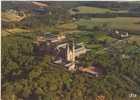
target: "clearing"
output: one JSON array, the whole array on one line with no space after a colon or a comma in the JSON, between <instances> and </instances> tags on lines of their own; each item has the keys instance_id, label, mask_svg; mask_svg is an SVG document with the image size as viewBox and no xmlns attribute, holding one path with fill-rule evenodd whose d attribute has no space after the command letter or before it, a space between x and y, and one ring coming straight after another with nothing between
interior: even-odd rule
<instances>
[{"instance_id":1,"label":"clearing","mask_svg":"<svg viewBox=\"0 0 140 100\"><path fill-rule=\"evenodd\" d=\"M136 17L117 17L115 18L97 18L85 19L81 19L75 23L79 24L77 25L82 25L87 27L88 28L92 28L96 26L101 27L111 28L115 29L119 29L131 31L140 31L140 23L139 25L140 21L140 18ZM103 25L104 23L104 27Z\"/></svg>"}]
</instances>

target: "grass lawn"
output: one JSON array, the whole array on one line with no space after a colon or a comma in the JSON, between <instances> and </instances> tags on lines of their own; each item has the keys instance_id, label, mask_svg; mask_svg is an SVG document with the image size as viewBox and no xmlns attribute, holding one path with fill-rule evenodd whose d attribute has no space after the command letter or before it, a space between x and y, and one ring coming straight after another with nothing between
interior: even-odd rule
<instances>
[{"instance_id":1,"label":"grass lawn","mask_svg":"<svg viewBox=\"0 0 140 100\"><path fill-rule=\"evenodd\" d=\"M104 33L96 32L93 33L96 39L100 41L106 40L110 40L109 41L113 39L113 38Z\"/></svg>"},{"instance_id":2,"label":"grass lawn","mask_svg":"<svg viewBox=\"0 0 140 100\"><path fill-rule=\"evenodd\" d=\"M140 45L139 42L140 44L140 35L133 35L128 38L127 39L128 43L132 43L135 42Z\"/></svg>"},{"instance_id":3,"label":"grass lawn","mask_svg":"<svg viewBox=\"0 0 140 100\"><path fill-rule=\"evenodd\" d=\"M80 6L76 8L75 9L79 10L76 12L72 11L72 8L70 11L71 14L82 14L86 13L90 14L95 13L107 13L116 12L106 8L102 8L92 7L84 6Z\"/></svg>"},{"instance_id":4,"label":"grass lawn","mask_svg":"<svg viewBox=\"0 0 140 100\"><path fill-rule=\"evenodd\" d=\"M22 33L31 32L29 30L18 28L12 28L14 29L10 29L2 30L1 34L2 33L1 35L4 36L6 36L10 34L18 33Z\"/></svg>"},{"instance_id":5,"label":"grass lawn","mask_svg":"<svg viewBox=\"0 0 140 100\"><path fill-rule=\"evenodd\" d=\"M2 20L9 22L14 21L19 21L23 19L24 17L25 19L25 16L21 16L23 17L17 15L17 14L10 12L6 11L8 12L2 12L1 16L2 14L1 18L2 16Z\"/></svg>"},{"instance_id":6,"label":"grass lawn","mask_svg":"<svg viewBox=\"0 0 140 100\"><path fill-rule=\"evenodd\" d=\"M73 23L65 23L67 24L62 24L55 27L61 30L73 30L77 29L77 24Z\"/></svg>"},{"instance_id":7,"label":"grass lawn","mask_svg":"<svg viewBox=\"0 0 140 100\"><path fill-rule=\"evenodd\" d=\"M101 41L108 40L106 41L110 42L114 39L113 38L104 33L96 32L88 32L84 31L86 32L81 32L73 34L73 36L76 40L76 41L84 43L88 49L91 49L91 52L94 53L99 52L97 51L101 50L105 48L102 46L103 45L98 42L97 41ZM96 44L95 42L96 41Z\"/></svg>"},{"instance_id":8,"label":"grass lawn","mask_svg":"<svg viewBox=\"0 0 140 100\"><path fill-rule=\"evenodd\" d=\"M93 54L100 53L104 53L105 52L105 48L98 42L97 41L101 41L108 40L106 41L110 42L114 39L113 38L104 33L99 32L97 31L93 32L89 31L80 31L82 32L78 32L71 35L76 39L76 41L84 43L86 46L86 48L90 49L90 52ZM96 41L97 43L94 42Z\"/></svg>"},{"instance_id":9,"label":"grass lawn","mask_svg":"<svg viewBox=\"0 0 140 100\"><path fill-rule=\"evenodd\" d=\"M109 36L105 33L97 32L92 32L90 33L91 35L90 36L86 35L91 38L92 38L92 36L98 41L102 41L106 40L111 41L113 38Z\"/></svg>"},{"instance_id":10,"label":"grass lawn","mask_svg":"<svg viewBox=\"0 0 140 100\"><path fill-rule=\"evenodd\" d=\"M25 32L29 32L29 30L19 28L15 28L13 29L8 29L7 31L11 33L19 33L22 32L20 33Z\"/></svg>"},{"instance_id":11,"label":"grass lawn","mask_svg":"<svg viewBox=\"0 0 140 100\"><path fill-rule=\"evenodd\" d=\"M109 28L121 29L131 31L140 31L140 26L139 21L140 23L140 18L136 17L117 17L115 18L93 18L88 20L86 19L81 19L78 21L77 22L78 25L83 25L87 27L88 28L92 28L96 26L103 27L103 26L101 25L106 24L106 27Z\"/></svg>"}]
</instances>

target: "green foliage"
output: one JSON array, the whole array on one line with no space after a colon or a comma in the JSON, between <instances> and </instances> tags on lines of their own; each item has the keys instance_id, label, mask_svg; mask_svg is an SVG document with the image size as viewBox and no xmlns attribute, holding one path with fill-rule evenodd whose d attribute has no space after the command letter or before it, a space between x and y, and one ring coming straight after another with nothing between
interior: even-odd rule
<instances>
[{"instance_id":1,"label":"green foliage","mask_svg":"<svg viewBox=\"0 0 140 100\"><path fill-rule=\"evenodd\" d=\"M88 19L84 19L80 18L81 19L76 22L79 26L86 26L81 28L84 29L82 28L86 29L95 30L110 29L117 29L131 31L137 31L135 32L139 31L138 32L140 31L139 28L140 26L137 24L136 23L140 21L140 19L136 17L118 17L114 18L93 18L89 19L88 17Z\"/></svg>"},{"instance_id":2,"label":"green foliage","mask_svg":"<svg viewBox=\"0 0 140 100\"><path fill-rule=\"evenodd\" d=\"M80 6L74 9L78 11L70 11L71 14L98 14L101 13L99 14L103 13L101 14L106 13L111 13L116 12L109 9L103 8L94 7L86 6Z\"/></svg>"},{"instance_id":3,"label":"green foliage","mask_svg":"<svg viewBox=\"0 0 140 100\"><path fill-rule=\"evenodd\" d=\"M99 27L109 27L110 24L106 23L102 17L102 20L96 18L91 20L79 20L78 25L79 23L79 29L85 31L69 35L68 34L69 39L74 38L76 42L82 42L88 47L86 48L92 49L86 55L82 55L79 59L83 65L88 67L93 63L101 64L105 70L105 76L97 78L88 74L84 73L77 72L73 73L68 71L64 66L60 65L53 64L52 60L50 55L45 55L42 60L38 60L34 57L33 46L33 42L37 34L31 33L19 33L3 37L2 38L1 68L2 76L2 99L5 100L93 100L99 95L103 95L107 97L107 100L122 100L127 99L130 93L135 93L140 96L140 69L139 71L140 65L139 66L140 56L140 47L136 43L130 44L127 43L118 45L111 43L113 39L104 33L96 31L93 32L93 30L99 30ZM55 30L54 25L60 21L69 19L69 16L66 10L62 6L60 9L55 6L57 8L49 8L52 12L53 15L35 16L30 16L20 22L19 27L25 28L29 28L34 31L39 32L45 32L49 30ZM109 18L108 20L112 21L108 23L114 24L113 20L119 21L118 20ZM72 7L66 6L67 10ZM96 20L100 22L95 24ZM8 26L13 28L13 25ZM119 24L122 23L120 19ZM72 6L73 2L70 6ZM130 24L128 21L128 25ZM125 27L126 29L129 27Z\"/></svg>"},{"instance_id":4,"label":"green foliage","mask_svg":"<svg viewBox=\"0 0 140 100\"><path fill-rule=\"evenodd\" d=\"M101 43L96 41L100 36L93 34L81 34L81 37L79 37L79 41L82 38L89 38L83 42L88 44L91 49L95 49L95 47L100 45L100 49L95 52L94 50L87 53L87 54L80 57L79 60L82 61L84 66L90 66L93 62L101 64L105 69L106 74L103 78L99 79L92 76L91 77L87 74L76 72L77 73L72 73L68 71L62 66L53 64L51 60L52 57L50 55L46 55L42 60L37 63L33 55L33 45L32 43L34 39L35 35L29 34L17 34L2 38L2 98L8 100L12 98L16 100L56 100L78 100L76 99L85 100L92 100L96 98L99 94L106 96L108 100L114 99L117 100L116 98L122 99L128 97L129 93L133 93L140 94L140 89L139 85L140 81L139 78L140 76L139 67L140 54L138 45L130 44L122 44L118 46L114 45L107 48L109 49L101 50L103 49ZM92 41L92 36L94 37L95 41ZM125 58L121 55L126 55L127 57ZM77 34L73 36L78 36ZM95 43L97 45L94 47Z\"/></svg>"}]
</instances>

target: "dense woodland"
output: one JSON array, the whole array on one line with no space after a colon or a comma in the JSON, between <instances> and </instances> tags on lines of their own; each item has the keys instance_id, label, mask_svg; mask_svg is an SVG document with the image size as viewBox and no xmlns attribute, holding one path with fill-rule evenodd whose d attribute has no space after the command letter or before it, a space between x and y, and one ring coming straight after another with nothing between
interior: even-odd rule
<instances>
[{"instance_id":1,"label":"dense woodland","mask_svg":"<svg viewBox=\"0 0 140 100\"><path fill-rule=\"evenodd\" d=\"M87 30L82 27L78 27L79 30L84 31L83 33L67 35L72 38L79 42L83 42L92 50L85 55L81 56L81 60L84 65L87 66L91 65L92 63L102 65L105 70L105 74L101 77L97 78L91 75L86 73L76 72L70 72L62 66L60 65L53 64L51 59L52 57L51 55L46 53L44 56L37 56L34 52L34 41L38 33L47 31L48 30L55 32L59 30L53 29L56 24L60 23L60 20L67 22L72 18L67 11L72 5L73 3L70 4L64 8L64 6L62 2L60 2L61 7L60 9L51 7L49 9L52 11L52 15L47 15L48 18L42 19L46 16L29 16L18 23L19 22L15 22L13 26L9 24L1 22L5 25L3 29L11 27L17 27L27 29L31 29L33 32L19 33L12 34L2 37L2 46L1 51L2 53L1 58L2 82L1 86L2 92L2 100L96 100L96 97L102 95L106 97L106 100L129 100L129 94L133 93L137 95L136 100L140 99L140 64L140 44L134 40L131 44L126 38L120 42L111 42L112 38L105 35L109 41L105 39L98 38L104 35L97 26L94 30ZM77 1L74 6L80 5ZM9 9L5 6L4 10ZM118 39L114 39L115 41L119 41ZM56 4L53 2L52 6ZM108 48L105 50L102 48ZM8 5L5 1L4 3ZM14 7L13 5L9 7ZM58 12L54 14L53 12ZM86 5L89 3L85 3ZM5 26L9 25L9 27ZM65 4L69 3L64 3Z\"/></svg>"},{"instance_id":2,"label":"dense woodland","mask_svg":"<svg viewBox=\"0 0 140 100\"><path fill-rule=\"evenodd\" d=\"M58 100L92 100L98 95L105 95L109 99L114 98L115 100L120 99L125 97L127 98L129 93L134 92L132 93L140 94L140 88L139 86L140 82L139 78L140 76L139 69L140 51L139 53L140 46L132 44L126 44L123 46L118 48L114 47L110 47L109 51L106 51L106 53L93 55L92 58L89 53L84 61L89 62L92 60L97 63L104 65L107 73L104 77L97 79L94 77L87 74L76 72L78 73L73 73L69 72L61 66L55 65L51 63L50 56L47 55L40 60L35 57L33 53L33 46L32 42L33 42L32 34L28 32L28 35L23 34L21 35L15 35L2 38L2 98L5 100L11 100L11 98L15 98L15 100ZM122 54L129 55L129 58L123 59ZM127 48L131 48L130 50Z\"/></svg>"}]
</instances>

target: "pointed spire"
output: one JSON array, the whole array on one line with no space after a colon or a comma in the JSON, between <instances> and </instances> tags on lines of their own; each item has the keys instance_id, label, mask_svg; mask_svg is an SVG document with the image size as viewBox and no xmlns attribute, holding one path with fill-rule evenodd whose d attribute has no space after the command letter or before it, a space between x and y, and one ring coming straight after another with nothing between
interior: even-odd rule
<instances>
[{"instance_id":1,"label":"pointed spire","mask_svg":"<svg viewBox=\"0 0 140 100\"><path fill-rule=\"evenodd\" d=\"M69 43L67 46L67 60L71 62L71 64L68 69L72 71L76 70L75 69L75 44L73 40L71 51L69 48Z\"/></svg>"},{"instance_id":2,"label":"pointed spire","mask_svg":"<svg viewBox=\"0 0 140 100\"><path fill-rule=\"evenodd\" d=\"M67 49L66 53L67 59L67 61L70 61L70 52L69 43L67 43L66 49Z\"/></svg>"},{"instance_id":3,"label":"pointed spire","mask_svg":"<svg viewBox=\"0 0 140 100\"><path fill-rule=\"evenodd\" d=\"M73 43L72 47L73 45L72 50L72 61L75 62L75 44L73 39Z\"/></svg>"}]
</instances>

